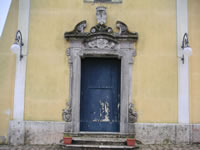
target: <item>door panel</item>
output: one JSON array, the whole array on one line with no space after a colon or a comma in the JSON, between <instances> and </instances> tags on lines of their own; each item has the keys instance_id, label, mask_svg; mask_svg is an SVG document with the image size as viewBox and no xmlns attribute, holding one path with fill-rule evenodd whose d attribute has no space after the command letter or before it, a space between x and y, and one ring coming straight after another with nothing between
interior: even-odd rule
<instances>
[{"instance_id":1,"label":"door panel","mask_svg":"<svg viewBox=\"0 0 200 150\"><path fill-rule=\"evenodd\" d=\"M80 131L102 131L115 132L119 132L120 112L120 70L121 64L120 60L117 59L87 58L82 60L81 79L81 85L80 118Z\"/></svg>"}]
</instances>

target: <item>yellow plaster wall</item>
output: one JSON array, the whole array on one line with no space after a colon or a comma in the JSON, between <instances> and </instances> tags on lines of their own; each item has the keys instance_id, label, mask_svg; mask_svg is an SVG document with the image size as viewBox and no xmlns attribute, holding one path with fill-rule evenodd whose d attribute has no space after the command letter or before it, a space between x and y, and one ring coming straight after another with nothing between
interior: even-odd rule
<instances>
[{"instance_id":1,"label":"yellow plaster wall","mask_svg":"<svg viewBox=\"0 0 200 150\"><path fill-rule=\"evenodd\" d=\"M128 24L133 26L132 28L138 32L139 32L139 40L136 46L137 50L137 54L133 68L133 100L136 106L136 109L139 115L138 122L173 122L171 123L177 122L177 111L178 106L177 85L177 68L176 45L176 1L172 0L143 0L145 1L138 0L133 2L130 0L129 9L126 9L127 13L124 16L128 16L126 20ZM132 13L128 13L131 11L132 9ZM131 17L128 15L131 14Z\"/></svg>"},{"instance_id":2,"label":"yellow plaster wall","mask_svg":"<svg viewBox=\"0 0 200 150\"><path fill-rule=\"evenodd\" d=\"M16 62L15 55L10 51L10 47L13 43L15 38L15 34L17 30L18 18L18 0L14 0L11 5L10 10L8 14L6 23L3 32L2 36L0 38L0 70L1 68L0 75L0 144L3 144L5 139L7 139L8 131L9 120L13 119L12 118L13 106L13 98L15 74L15 66Z\"/></svg>"},{"instance_id":3,"label":"yellow plaster wall","mask_svg":"<svg viewBox=\"0 0 200 150\"><path fill-rule=\"evenodd\" d=\"M192 57L191 55L190 57L189 65L190 69L190 108L190 122L193 123L200 123L200 80L200 37L200 1L198 0L189 0L189 16L189 36L190 46L192 47L193 51Z\"/></svg>"},{"instance_id":4,"label":"yellow plaster wall","mask_svg":"<svg viewBox=\"0 0 200 150\"><path fill-rule=\"evenodd\" d=\"M25 101L25 120L52 120L61 121L61 114L69 95L69 70L68 61L64 51L70 46L65 40L63 36L64 32L72 30L77 23L83 20L87 20L87 31L96 24L96 7L102 5L107 7L107 25L112 27L116 31L115 23L118 19L124 22L129 26L130 31L137 31L139 34L139 40L137 44L137 54L133 70L133 99L139 114L139 122L177 122L177 68L176 45L176 2L173 0L123 0L123 4L103 4L83 3L83 0L31 0L30 21L29 44L29 49L27 69L26 94Z\"/></svg>"}]
</instances>

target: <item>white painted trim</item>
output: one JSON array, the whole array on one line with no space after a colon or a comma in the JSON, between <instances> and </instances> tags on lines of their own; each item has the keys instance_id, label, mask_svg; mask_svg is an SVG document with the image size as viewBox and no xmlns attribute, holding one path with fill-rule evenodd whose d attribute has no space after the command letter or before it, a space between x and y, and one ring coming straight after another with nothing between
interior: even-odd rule
<instances>
[{"instance_id":1,"label":"white painted trim","mask_svg":"<svg viewBox=\"0 0 200 150\"><path fill-rule=\"evenodd\" d=\"M15 81L14 98L14 102L13 119L16 120L24 120L24 105L25 89L26 71L26 64L27 60L26 56L23 57L21 61L20 62L19 55L18 53L16 60L16 76ZM24 45L22 49L23 50L23 54L27 54L28 50L28 42L29 24L29 18L30 4L30 0L19 0L19 8L18 25L18 29L21 31L23 39Z\"/></svg>"},{"instance_id":2,"label":"white painted trim","mask_svg":"<svg viewBox=\"0 0 200 150\"><path fill-rule=\"evenodd\" d=\"M183 54L182 51L183 51L181 47L182 43L182 38L183 40L184 33L188 33L188 7L187 0L176 0L177 4L177 46L178 64L178 122L181 123L189 123L189 73L188 56L184 56L185 59L184 64L182 63L181 58Z\"/></svg>"}]
</instances>

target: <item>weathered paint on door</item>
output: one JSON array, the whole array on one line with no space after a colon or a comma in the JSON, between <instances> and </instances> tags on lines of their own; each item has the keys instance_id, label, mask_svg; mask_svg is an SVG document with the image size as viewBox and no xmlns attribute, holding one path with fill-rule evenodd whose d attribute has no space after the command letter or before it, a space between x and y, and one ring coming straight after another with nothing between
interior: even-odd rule
<instances>
[{"instance_id":1,"label":"weathered paint on door","mask_svg":"<svg viewBox=\"0 0 200 150\"><path fill-rule=\"evenodd\" d=\"M120 79L121 61L117 59L99 58L86 58L82 59L81 74L81 90L80 113L80 131L94 131L115 132L119 132L120 120Z\"/></svg>"}]
</instances>

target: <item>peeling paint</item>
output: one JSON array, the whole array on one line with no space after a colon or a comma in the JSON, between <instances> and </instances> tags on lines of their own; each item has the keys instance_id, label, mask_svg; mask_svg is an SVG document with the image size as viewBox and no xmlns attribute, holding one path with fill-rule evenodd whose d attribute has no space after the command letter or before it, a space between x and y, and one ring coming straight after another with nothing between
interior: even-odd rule
<instances>
[{"instance_id":1,"label":"peeling paint","mask_svg":"<svg viewBox=\"0 0 200 150\"><path fill-rule=\"evenodd\" d=\"M120 109L120 103L118 103L117 108Z\"/></svg>"},{"instance_id":2,"label":"peeling paint","mask_svg":"<svg viewBox=\"0 0 200 150\"><path fill-rule=\"evenodd\" d=\"M108 102L104 102L100 101L101 108L99 109L101 109L100 112L100 118L105 118L100 121L106 122L110 121L109 116L109 111L110 113L109 107L109 103Z\"/></svg>"}]
</instances>

